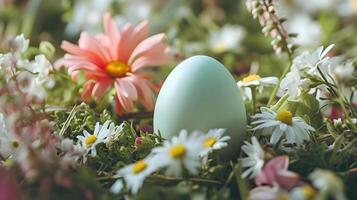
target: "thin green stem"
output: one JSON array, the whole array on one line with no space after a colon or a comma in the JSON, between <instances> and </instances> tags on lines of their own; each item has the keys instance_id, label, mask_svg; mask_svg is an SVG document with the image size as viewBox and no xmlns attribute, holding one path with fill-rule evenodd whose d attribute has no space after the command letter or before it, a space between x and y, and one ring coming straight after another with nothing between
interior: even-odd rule
<instances>
[{"instance_id":1,"label":"thin green stem","mask_svg":"<svg viewBox=\"0 0 357 200\"><path fill-rule=\"evenodd\" d=\"M325 83L331 90L333 94L333 96L334 94L336 98L337 97L339 96L333 87L329 82L321 70L319 66L317 66L317 69L322 78L325 82Z\"/></svg>"},{"instance_id":2,"label":"thin green stem","mask_svg":"<svg viewBox=\"0 0 357 200\"><path fill-rule=\"evenodd\" d=\"M255 114L256 104L256 86L252 86L254 87L251 87L252 99L252 114L254 115Z\"/></svg>"},{"instance_id":3,"label":"thin green stem","mask_svg":"<svg viewBox=\"0 0 357 200\"><path fill-rule=\"evenodd\" d=\"M278 102L274 105L272 109L275 111L279 110L281 107L286 101L289 97L289 94L287 93L285 93L284 96L281 97Z\"/></svg>"},{"instance_id":4,"label":"thin green stem","mask_svg":"<svg viewBox=\"0 0 357 200\"><path fill-rule=\"evenodd\" d=\"M288 54L289 58L289 65L286 66L280 78L279 79L278 83L276 84L271 95L270 96L269 100L267 104L268 107L272 104L277 93L280 86L280 84L282 80L290 70L290 69L292 65L292 61L291 54Z\"/></svg>"},{"instance_id":5,"label":"thin green stem","mask_svg":"<svg viewBox=\"0 0 357 200\"><path fill-rule=\"evenodd\" d=\"M202 185L211 186L218 186L218 187L222 186L222 182L214 180L209 179L195 178L187 178L171 177L160 175L152 175L147 178L148 183L149 182L153 182L157 183L158 180L160 183L165 185L170 184L176 185L179 182L184 181L188 181Z\"/></svg>"}]
</instances>

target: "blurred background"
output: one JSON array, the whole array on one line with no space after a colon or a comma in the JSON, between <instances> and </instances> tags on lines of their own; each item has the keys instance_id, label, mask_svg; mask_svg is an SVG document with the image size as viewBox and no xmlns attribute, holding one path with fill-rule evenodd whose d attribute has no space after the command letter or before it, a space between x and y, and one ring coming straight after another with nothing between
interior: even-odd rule
<instances>
[{"instance_id":1,"label":"blurred background","mask_svg":"<svg viewBox=\"0 0 357 200\"><path fill-rule=\"evenodd\" d=\"M59 48L62 40L67 40L76 42L81 32L98 33L102 31L102 17L105 12L111 12L120 28L126 23L130 22L135 24L144 19L149 19L152 33L163 32L167 34L172 53L176 56L178 62L184 58L194 55L203 54L213 56L225 64L237 78L250 70L264 75L279 74L286 64L284 55L276 55L270 45L271 39L263 35L259 23L246 8L244 0L0 0L0 53L6 51L9 39L20 33L24 33L26 37L30 38L32 45L36 46L42 41L50 41L56 48L56 58L62 57L64 52ZM291 42L299 46L298 52L308 49L312 50L319 46L334 43L336 47L333 53L337 55L344 54L347 58L357 55L357 0L274 0L277 14L288 19L284 24L289 33L297 33L298 37ZM162 69L162 76L166 75L175 65Z\"/></svg>"}]
</instances>

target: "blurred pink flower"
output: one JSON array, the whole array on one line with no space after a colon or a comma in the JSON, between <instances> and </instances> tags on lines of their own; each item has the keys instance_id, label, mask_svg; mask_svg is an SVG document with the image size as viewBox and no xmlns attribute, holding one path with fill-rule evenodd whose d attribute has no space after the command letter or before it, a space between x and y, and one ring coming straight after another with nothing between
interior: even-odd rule
<instances>
[{"instance_id":1,"label":"blurred pink flower","mask_svg":"<svg viewBox=\"0 0 357 200\"><path fill-rule=\"evenodd\" d=\"M287 156L278 156L268 162L264 167L262 171L255 179L255 181L256 185L260 186L265 184L272 185L275 183L279 184L279 186L283 188L288 190L295 186L299 182L299 178L298 174L295 173L288 170L289 161L289 157Z\"/></svg>"},{"instance_id":2,"label":"blurred pink flower","mask_svg":"<svg viewBox=\"0 0 357 200\"><path fill-rule=\"evenodd\" d=\"M15 176L10 171L2 170L0 172L0 200L9 200L22 199L21 194L21 189L20 185L17 181Z\"/></svg>"},{"instance_id":3,"label":"blurred pink flower","mask_svg":"<svg viewBox=\"0 0 357 200\"><path fill-rule=\"evenodd\" d=\"M105 33L93 36L85 32L81 33L77 46L64 40L61 47L68 52L57 64L65 65L74 80L79 71L83 71L87 80L81 97L88 102L93 96L98 100L114 85L116 93L115 99L117 112L121 114L124 112L134 112L134 102L137 101L144 105L147 110L153 110L153 92L158 92L158 87L151 82L149 74L139 73L139 70L145 67L151 67L168 63L172 60L172 56L166 54L167 46L165 42L166 36L162 33L148 37L149 31L148 22L144 21L135 27L130 24L126 24L122 30L118 30L109 13L106 13L103 21Z\"/></svg>"}]
</instances>

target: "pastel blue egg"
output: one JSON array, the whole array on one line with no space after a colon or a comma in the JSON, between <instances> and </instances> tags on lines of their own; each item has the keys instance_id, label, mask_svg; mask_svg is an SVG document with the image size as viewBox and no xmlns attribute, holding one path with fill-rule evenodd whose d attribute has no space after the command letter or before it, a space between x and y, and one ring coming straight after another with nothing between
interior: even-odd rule
<instances>
[{"instance_id":1,"label":"pastel blue egg","mask_svg":"<svg viewBox=\"0 0 357 200\"><path fill-rule=\"evenodd\" d=\"M169 75L165 81L161 89L156 102L154 113L154 126L155 132L160 131L164 139L169 139L178 134L180 130L185 129L191 132L195 130L200 130L206 132L210 129L215 128L222 128L226 129L225 134L231 137L228 146L220 151L221 157L225 160L232 159L238 157L239 152L246 135L246 113L243 101L239 90L234 79L227 69L219 61L207 56L195 56L185 60L176 67Z\"/></svg>"}]
</instances>

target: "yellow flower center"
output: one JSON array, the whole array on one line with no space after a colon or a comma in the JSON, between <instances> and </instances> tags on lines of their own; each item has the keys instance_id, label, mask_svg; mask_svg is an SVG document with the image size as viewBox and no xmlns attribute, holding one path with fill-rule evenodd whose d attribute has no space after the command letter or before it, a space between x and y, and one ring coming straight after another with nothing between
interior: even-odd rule
<instances>
[{"instance_id":1,"label":"yellow flower center","mask_svg":"<svg viewBox=\"0 0 357 200\"><path fill-rule=\"evenodd\" d=\"M224 52L227 48L227 44L223 42L216 42L218 43L214 44L212 51L215 53L220 53Z\"/></svg>"},{"instance_id":2,"label":"yellow flower center","mask_svg":"<svg viewBox=\"0 0 357 200\"><path fill-rule=\"evenodd\" d=\"M107 65L105 69L107 73L111 76L116 78L121 77L127 76L126 75L129 71L130 73L130 67L125 63L118 61L112 61Z\"/></svg>"},{"instance_id":3,"label":"yellow flower center","mask_svg":"<svg viewBox=\"0 0 357 200\"><path fill-rule=\"evenodd\" d=\"M17 149L19 146L19 142L17 141L12 141L12 143L11 144L13 148Z\"/></svg>"},{"instance_id":4,"label":"yellow flower center","mask_svg":"<svg viewBox=\"0 0 357 200\"><path fill-rule=\"evenodd\" d=\"M96 143L97 137L95 135L92 135L88 136L85 140L85 144L87 147L91 146L95 141Z\"/></svg>"},{"instance_id":5,"label":"yellow flower center","mask_svg":"<svg viewBox=\"0 0 357 200\"><path fill-rule=\"evenodd\" d=\"M172 147L171 147L170 151L170 155L174 158L176 159L180 159L185 155L186 151L186 149L184 145L180 144L177 145Z\"/></svg>"},{"instance_id":6,"label":"yellow flower center","mask_svg":"<svg viewBox=\"0 0 357 200\"><path fill-rule=\"evenodd\" d=\"M289 200L289 197L285 194L280 194L279 196L279 200Z\"/></svg>"},{"instance_id":7,"label":"yellow flower center","mask_svg":"<svg viewBox=\"0 0 357 200\"><path fill-rule=\"evenodd\" d=\"M302 189L302 191L303 193L306 198L306 199L311 200L309 199L314 199L314 198L316 195L316 190L310 186L304 186Z\"/></svg>"},{"instance_id":8,"label":"yellow flower center","mask_svg":"<svg viewBox=\"0 0 357 200\"><path fill-rule=\"evenodd\" d=\"M217 142L215 138L209 137L211 138L207 138L204 142L204 146L207 147L211 147Z\"/></svg>"},{"instance_id":9,"label":"yellow flower center","mask_svg":"<svg viewBox=\"0 0 357 200\"><path fill-rule=\"evenodd\" d=\"M256 80L260 80L262 78L260 76L255 74L252 74L248 76L242 79L244 80L241 80L245 83L251 82Z\"/></svg>"},{"instance_id":10,"label":"yellow flower center","mask_svg":"<svg viewBox=\"0 0 357 200\"><path fill-rule=\"evenodd\" d=\"M141 172L146 169L148 165L143 160L139 160L141 161L137 161L133 166L132 171L134 174L137 174Z\"/></svg>"},{"instance_id":11,"label":"yellow flower center","mask_svg":"<svg viewBox=\"0 0 357 200\"><path fill-rule=\"evenodd\" d=\"M276 120L278 120L288 125L291 125L292 123L292 113L290 111L286 110L281 110L283 111L279 111L276 116Z\"/></svg>"}]
</instances>

